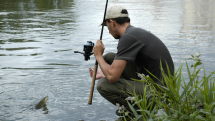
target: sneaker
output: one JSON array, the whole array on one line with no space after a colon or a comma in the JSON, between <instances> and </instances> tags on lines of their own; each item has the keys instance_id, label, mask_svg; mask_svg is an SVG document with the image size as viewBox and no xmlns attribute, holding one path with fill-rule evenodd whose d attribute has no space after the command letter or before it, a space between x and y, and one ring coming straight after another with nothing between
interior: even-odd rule
<instances>
[{"instance_id":1,"label":"sneaker","mask_svg":"<svg viewBox=\"0 0 215 121\"><path fill-rule=\"evenodd\" d=\"M119 109L116 110L116 115L119 116L123 116L123 113L119 112Z\"/></svg>"}]
</instances>

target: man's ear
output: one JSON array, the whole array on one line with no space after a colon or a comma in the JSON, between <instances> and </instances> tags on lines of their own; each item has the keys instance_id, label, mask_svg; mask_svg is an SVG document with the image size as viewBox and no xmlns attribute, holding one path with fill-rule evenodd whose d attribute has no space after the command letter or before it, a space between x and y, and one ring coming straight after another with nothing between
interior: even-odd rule
<instances>
[{"instance_id":1,"label":"man's ear","mask_svg":"<svg viewBox=\"0 0 215 121\"><path fill-rule=\"evenodd\" d=\"M110 19L110 22L114 27L115 25L116 24L114 20Z\"/></svg>"}]
</instances>

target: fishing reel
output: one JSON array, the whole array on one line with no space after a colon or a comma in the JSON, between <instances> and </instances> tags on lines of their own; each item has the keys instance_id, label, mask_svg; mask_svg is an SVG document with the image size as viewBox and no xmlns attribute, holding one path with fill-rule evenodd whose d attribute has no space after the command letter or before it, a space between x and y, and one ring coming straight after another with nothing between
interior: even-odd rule
<instances>
[{"instance_id":1,"label":"fishing reel","mask_svg":"<svg viewBox=\"0 0 215 121\"><path fill-rule=\"evenodd\" d=\"M94 53L92 52L94 45L94 43L90 41L87 41L86 46L85 44L83 49L84 53L83 52L75 51L73 52L76 53L80 53L84 55L85 59L85 61L90 60L90 56Z\"/></svg>"}]
</instances>

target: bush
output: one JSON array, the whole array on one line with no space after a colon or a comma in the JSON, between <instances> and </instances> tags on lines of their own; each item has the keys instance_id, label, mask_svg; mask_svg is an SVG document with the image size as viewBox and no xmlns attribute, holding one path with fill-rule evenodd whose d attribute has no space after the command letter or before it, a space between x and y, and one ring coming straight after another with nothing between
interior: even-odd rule
<instances>
[{"instance_id":1,"label":"bush","mask_svg":"<svg viewBox=\"0 0 215 121\"><path fill-rule=\"evenodd\" d=\"M131 103L128 101L129 106L131 110L129 118L135 121L139 120L148 121L206 121L215 121L215 110L214 112L215 104L215 79L213 76L215 72L211 72L207 77L205 70L201 67L197 69L202 63L199 58L200 54L194 55L189 59L194 61L193 65L189 67L186 61L186 66L189 79L188 84L183 77L182 72L183 63L175 73L174 71L174 76L172 76L167 65L168 71L168 76L164 73L161 65L161 70L163 78L164 79L160 80L163 84L166 83L166 86L161 86L154 83L152 79L148 76L142 75L144 74L139 74L143 79L134 81L139 81L143 83L147 83L147 85L144 89L144 94L139 96L133 92L131 97L127 98L127 100L132 100L135 103ZM200 71L203 71L204 75L200 78L199 74ZM128 115L128 111L123 114ZM150 92L145 90L150 89ZM152 73L151 76L155 76ZM192 72L190 71L193 67ZM138 107L138 109L133 107Z\"/></svg>"}]
</instances>

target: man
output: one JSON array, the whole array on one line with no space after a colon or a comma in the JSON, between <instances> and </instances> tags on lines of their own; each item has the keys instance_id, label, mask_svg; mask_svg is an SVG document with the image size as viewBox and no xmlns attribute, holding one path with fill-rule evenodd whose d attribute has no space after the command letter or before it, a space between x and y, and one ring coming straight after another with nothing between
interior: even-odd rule
<instances>
[{"instance_id":1,"label":"man","mask_svg":"<svg viewBox=\"0 0 215 121\"><path fill-rule=\"evenodd\" d=\"M138 28L134 27L130 25L130 20L129 15L126 9L119 5L113 5L107 8L105 20L103 23L108 28L109 32L115 39L119 39L119 41L117 49L117 53L108 53L103 56L104 49L105 49L103 44L99 39L97 42L93 50L94 51L94 55L99 64L101 70L98 70L96 78L99 79L97 85L97 89L102 96L110 102L115 105L118 103L125 106L129 111L129 108L126 100L125 100L128 96L124 91L133 91L132 88L137 92L141 94L143 93L144 84L131 79L139 79L136 73L142 73L151 77L155 83L160 84L162 83L158 80L162 78L161 76L160 63L161 62L165 73L167 74L166 63L167 63L170 69L172 76L174 72L174 65L172 59L168 50L161 40L154 35L148 31ZM90 67L89 70L92 78L93 71ZM153 78L148 72L152 73L154 75L158 78Z\"/></svg>"}]
</instances>

